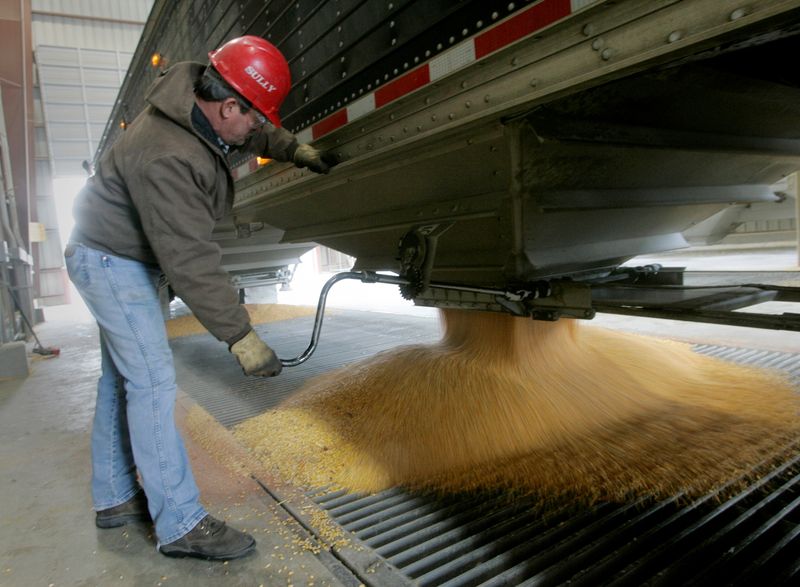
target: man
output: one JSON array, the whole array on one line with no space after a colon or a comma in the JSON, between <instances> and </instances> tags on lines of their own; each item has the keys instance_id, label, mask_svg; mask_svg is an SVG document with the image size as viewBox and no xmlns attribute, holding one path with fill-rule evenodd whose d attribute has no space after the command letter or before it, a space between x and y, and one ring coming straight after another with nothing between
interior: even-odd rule
<instances>
[{"instance_id":1,"label":"man","mask_svg":"<svg viewBox=\"0 0 800 587\"><path fill-rule=\"evenodd\" d=\"M256 547L253 538L208 515L199 501L199 494L174 418L176 388L174 367L159 302L158 289L162 275L208 330L221 341L225 341L247 375L278 376L282 363L254 331L226 272L220 267L220 251L210 238L216 221L229 212L233 201L233 181L226 157L233 151L254 153L327 174L335 158L297 141L293 135L281 128L278 110L290 88L289 64L277 49L262 38L247 36L232 40L209 54L210 65L190 62L177 63L155 81L145 96L149 104L103 156L75 204L76 226L65 252L67 272L99 324L102 363L92 435L92 492L98 528L116 527L137 519L153 519L160 552L168 556L225 560L244 556Z\"/></svg>"}]
</instances>

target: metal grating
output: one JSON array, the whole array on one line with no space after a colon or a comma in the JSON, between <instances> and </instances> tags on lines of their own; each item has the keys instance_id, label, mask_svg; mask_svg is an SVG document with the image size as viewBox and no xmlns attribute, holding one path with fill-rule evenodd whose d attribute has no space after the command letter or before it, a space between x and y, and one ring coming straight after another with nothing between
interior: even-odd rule
<instances>
[{"instance_id":1,"label":"metal grating","mask_svg":"<svg viewBox=\"0 0 800 587\"><path fill-rule=\"evenodd\" d=\"M694 345L693 350L698 353L737 363L781 371L787 374L792 381L800 385L800 355L797 354L755 349L748 349L710 345Z\"/></svg>"},{"instance_id":2,"label":"metal grating","mask_svg":"<svg viewBox=\"0 0 800 587\"><path fill-rule=\"evenodd\" d=\"M565 507L542 513L531 501L503 496L468 496L440 499L392 490L367 497L333 492L314 499L336 521L417 585L456 587L506 585L719 585L787 584L800 577L800 503L799 478L793 474L800 462L800 456L764 476L758 483L721 503L713 493L687 506L676 497L658 502L645 500L626 504L609 504L578 510Z\"/></svg>"},{"instance_id":3,"label":"metal grating","mask_svg":"<svg viewBox=\"0 0 800 587\"><path fill-rule=\"evenodd\" d=\"M605 503L586 509L566 505L542 511L535 500L502 494L437 496L408 492L397 488L371 495L321 491L286 499L285 508L299 518L309 515L308 503L326 511L352 538L354 546L333 551L366 585L464 586L533 585L795 585L800 579L800 458L800 446L795 457L776 469L765 468L758 482L732 495L710 494L689 504L677 496L663 501L645 500L623 504ZM327 316L318 351L302 369L289 369L275 380L246 380L216 342L207 335L173 340L181 385L216 418L228 426L275 406L312 376L396 345L438 340L440 333L436 320L362 312L336 311ZM800 385L800 354L696 344L694 351L726 360L782 370ZM305 348L312 323L310 316L267 325L258 330L277 348L298 353ZM366 554L387 563L377 574L360 562Z\"/></svg>"},{"instance_id":4,"label":"metal grating","mask_svg":"<svg viewBox=\"0 0 800 587\"><path fill-rule=\"evenodd\" d=\"M227 428L276 406L285 398L313 377L395 346L434 341L440 338L439 321L426 318L344 310L329 310L326 314L318 347L311 359L300 368L287 368L278 378L264 379L244 377L235 361L226 351L225 345L208 334L173 339L171 342L179 385L200 405ZM256 330L281 358L293 358L306 349L310 340L314 317L310 316L255 326Z\"/></svg>"},{"instance_id":5,"label":"metal grating","mask_svg":"<svg viewBox=\"0 0 800 587\"><path fill-rule=\"evenodd\" d=\"M506 495L440 498L408 493L395 489L366 497L340 492L308 496L344 528L396 568L398 573L420 586L461 587L507 585L717 585L790 584L800 578L800 500L797 456L776 470L766 471L758 483L721 502L715 493L687 505L678 496L659 502L645 500L627 504L605 504L581 510L564 507L543 513L531 499L512 499ZM800 384L800 355L698 344L694 351L736 362L783 370Z\"/></svg>"}]
</instances>

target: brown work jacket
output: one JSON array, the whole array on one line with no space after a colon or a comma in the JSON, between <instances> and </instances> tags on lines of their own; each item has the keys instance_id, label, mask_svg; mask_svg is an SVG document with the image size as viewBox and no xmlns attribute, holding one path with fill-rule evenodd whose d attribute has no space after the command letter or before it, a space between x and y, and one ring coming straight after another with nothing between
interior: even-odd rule
<instances>
[{"instance_id":1,"label":"brown work jacket","mask_svg":"<svg viewBox=\"0 0 800 587\"><path fill-rule=\"evenodd\" d=\"M251 328L248 315L222 266L219 246L211 240L214 224L230 212L233 203L234 186L228 159L221 146L201 134L192 124L192 109L195 103L193 89L204 68L201 63L183 62L176 64L154 81L146 96L148 105L104 154L76 201L74 212L76 224L71 240L93 248L160 267L175 292L187 305L202 324L217 338L230 344L242 338ZM290 161L297 146L294 134L268 124L236 152L252 153L282 161Z\"/></svg>"}]
</instances>

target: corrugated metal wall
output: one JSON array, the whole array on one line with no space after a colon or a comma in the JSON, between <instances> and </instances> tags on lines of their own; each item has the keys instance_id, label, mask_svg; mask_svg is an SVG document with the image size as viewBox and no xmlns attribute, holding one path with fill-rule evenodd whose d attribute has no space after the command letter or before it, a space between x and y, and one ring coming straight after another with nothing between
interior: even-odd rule
<instances>
[{"instance_id":1,"label":"corrugated metal wall","mask_svg":"<svg viewBox=\"0 0 800 587\"><path fill-rule=\"evenodd\" d=\"M152 5L152 0L32 0L32 11L37 12L47 12L97 18L125 20L145 21Z\"/></svg>"},{"instance_id":2,"label":"corrugated metal wall","mask_svg":"<svg viewBox=\"0 0 800 587\"><path fill-rule=\"evenodd\" d=\"M36 218L45 228L46 240L33 246L37 262L37 299L40 306L55 305L68 302L62 254L64 235L59 234L52 182L53 178L84 176L83 162L92 160L154 0L32 0L32 40L38 84L36 90Z\"/></svg>"},{"instance_id":3,"label":"corrugated metal wall","mask_svg":"<svg viewBox=\"0 0 800 587\"><path fill-rule=\"evenodd\" d=\"M82 47L92 49L103 49L133 51L136 47L153 0L131 0L131 2L108 2L108 7L96 14L86 15L79 13L69 14L38 7L42 5L55 4L74 4L76 9L83 4L106 4L94 2L77 0L70 2L58 2L39 0L33 0L33 36L35 44L54 45L66 47ZM125 14L128 10L116 12L108 9L116 6L125 7L129 5L142 6L142 10L132 18Z\"/></svg>"},{"instance_id":4,"label":"corrugated metal wall","mask_svg":"<svg viewBox=\"0 0 800 587\"><path fill-rule=\"evenodd\" d=\"M59 46L38 44L36 50L36 59L53 173L57 178L84 174L82 163L93 159L132 56L132 51Z\"/></svg>"},{"instance_id":5,"label":"corrugated metal wall","mask_svg":"<svg viewBox=\"0 0 800 587\"><path fill-rule=\"evenodd\" d=\"M33 0L32 24L33 40L53 175L59 177L83 174L81 162L92 159L152 5L153 0Z\"/></svg>"},{"instance_id":6,"label":"corrugated metal wall","mask_svg":"<svg viewBox=\"0 0 800 587\"><path fill-rule=\"evenodd\" d=\"M45 226L45 241L32 243L32 250L36 260L36 297L38 306L58 305L68 303L65 284L66 277L62 268L61 240L58 229L58 221L54 197L47 135L45 130L40 89L35 83L34 90L34 104L35 200L32 204L35 208L37 222Z\"/></svg>"}]
</instances>

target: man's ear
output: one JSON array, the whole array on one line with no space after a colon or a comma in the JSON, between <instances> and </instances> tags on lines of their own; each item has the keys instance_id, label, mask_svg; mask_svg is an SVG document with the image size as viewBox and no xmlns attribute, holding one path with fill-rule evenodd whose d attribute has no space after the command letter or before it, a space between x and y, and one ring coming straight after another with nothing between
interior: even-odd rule
<instances>
[{"instance_id":1,"label":"man's ear","mask_svg":"<svg viewBox=\"0 0 800 587\"><path fill-rule=\"evenodd\" d=\"M235 113L234 108L239 108L239 104L237 100L233 97L229 97L220 102L220 117L223 119L227 119L231 117Z\"/></svg>"}]
</instances>

